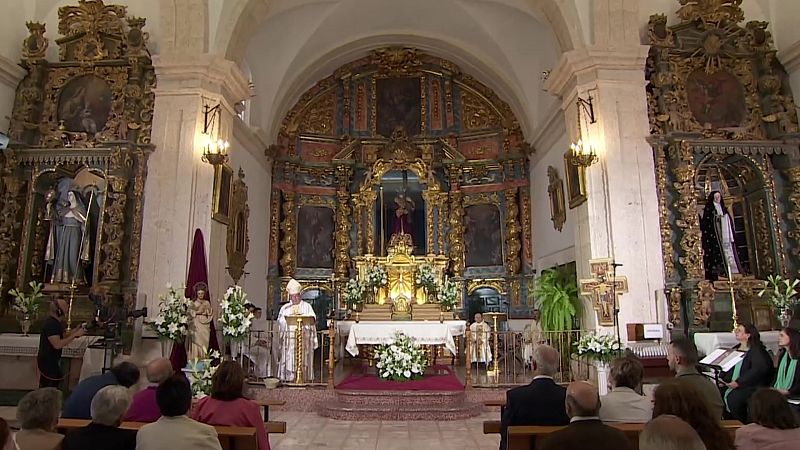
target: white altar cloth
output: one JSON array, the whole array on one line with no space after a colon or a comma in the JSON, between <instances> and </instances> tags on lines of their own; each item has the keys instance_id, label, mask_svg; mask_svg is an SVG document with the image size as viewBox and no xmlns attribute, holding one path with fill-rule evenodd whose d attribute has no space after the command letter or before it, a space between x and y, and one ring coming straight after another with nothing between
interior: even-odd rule
<instances>
[{"instance_id":1,"label":"white altar cloth","mask_svg":"<svg viewBox=\"0 0 800 450\"><path fill-rule=\"evenodd\" d=\"M62 354L62 358L82 358L80 376L80 380L101 373L103 364L103 349L91 349L87 347L101 338L98 336L83 336L72 341L68 346L63 349ZM0 333L0 356L27 357L35 358L38 353L39 341L39 334L31 334L25 337L21 334L11 333ZM35 381L38 383L38 374Z\"/></svg>"},{"instance_id":2,"label":"white altar cloth","mask_svg":"<svg viewBox=\"0 0 800 450\"><path fill-rule=\"evenodd\" d=\"M694 341L700 355L704 356L709 354L715 350L721 348L733 348L738 342L732 332L709 332L707 333L694 333ZM776 354L778 351L778 341L779 331L760 331L760 337L766 348Z\"/></svg>"},{"instance_id":3,"label":"white altar cloth","mask_svg":"<svg viewBox=\"0 0 800 450\"><path fill-rule=\"evenodd\" d=\"M413 338L421 345L444 345L452 354L456 355L456 349L454 337L464 334L466 325L465 321L450 320L443 323L435 322L391 321L375 321L355 323L351 321L338 322L338 330L340 335L348 335L345 347L352 356L358 356L358 344L385 344L392 341L396 332L399 331Z\"/></svg>"}]
</instances>

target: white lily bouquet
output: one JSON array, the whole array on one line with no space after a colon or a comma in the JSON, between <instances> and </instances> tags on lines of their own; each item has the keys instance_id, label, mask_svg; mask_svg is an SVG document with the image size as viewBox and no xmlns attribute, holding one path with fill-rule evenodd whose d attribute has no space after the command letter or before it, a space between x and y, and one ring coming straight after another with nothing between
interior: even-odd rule
<instances>
[{"instance_id":1,"label":"white lily bouquet","mask_svg":"<svg viewBox=\"0 0 800 450\"><path fill-rule=\"evenodd\" d=\"M344 299L346 304L348 308L353 309L358 304L362 302L365 291L365 287L363 283L356 279L349 279L345 286L344 291Z\"/></svg>"},{"instance_id":2,"label":"white lily bouquet","mask_svg":"<svg viewBox=\"0 0 800 450\"><path fill-rule=\"evenodd\" d=\"M160 295L159 309L159 313L155 320L149 324L160 340L169 340L175 342L181 342L187 334L188 327L190 300L173 288L171 284L167 284L168 293Z\"/></svg>"},{"instance_id":3,"label":"white lily bouquet","mask_svg":"<svg viewBox=\"0 0 800 450\"><path fill-rule=\"evenodd\" d=\"M769 275L767 278L767 286L756 294L762 298L765 294L769 294L769 300L775 308L780 310L791 309L800 302L800 297L798 297L798 292L797 288L800 280L794 279L785 279L779 275Z\"/></svg>"},{"instance_id":4,"label":"white lily bouquet","mask_svg":"<svg viewBox=\"0 0 800 450\"><path fill-rule=\"evenodd\" d=\"M590 360L608 363L616 357L621 349L620 342L612 335L599 335L595 333L587 333L580 337L580 339L574 344L578 355Z\"/></svg>"},{"instance_id":5,"label":"white lily bouquet","mask_svg":"<svg viewBox=\"0 0 800 450\"><path fill-rule=\"evenodd\" d=\"M218 366L212 364L215 360L219 360L220 356L219 352L215 350L207 350L204 358L192 360L188 362L188 366L185 372L190 381L193 397L199 398L210 395L212 386L212 378Z\"/></svg>"},{"instance_id":6,"label":"white lily bouquet","mask_svg":"<svg viewBox=\"0 0 800 450\"><path fill-rule=\"evenodd\" d=\"M380 378L389 380L400 381L408 381L422 377L427 367L428 362L424 351L412 338L398 331L395 335L393 343L380 345L375 349L376 366Z\"/></svg>"},{"instance_id":7,"label":"white lily bouquet","mask_svg":"<svg viewBox=\"0 0 800 450\"><path fill-rule=\"evenodd\" d=\"M433 294L436 292L437 286L436 278L434 270L429 264L424 264L419 266L418 270L416 274L415 283L417 287L423 287L429 294Z\"/></svg>"},{"instance_id":8,"label":"white lily bouquet","mask_svg":"<svg viewBox=\"0 0 800 450\"><path fill-rule=\"evenodd\" d=\"M222 325L222 330L223 336L226 340L234 342L240 342L248 338L254 315L245 307L247 295L240 286L236 285L228 288L220 305L221 311L219 321Z\"/></svg>"},{"instance_id":9,"label":"white lily bouquet","mask_svg":"<svg viewBox=\"0 0 800 450\"><path fill-rule=\"evenodd\" d=\"M42 292L43 284L34 281L30 281L29 285L32 291L27 295L16 288L9 290L9 294L14 297L12 308L24 316L32 317L36 315L39 309L43 296Z\"/></svg>"},{"instance_id":10,"label":"white lily bouquet","mask_svg":"<svg viewBox=\"0 0 800 450\"><path fill-rule=\"evenodd\" d=\"M458 284L446 278L445 281L437 285L436 291L438 300L442 308L446 310L452 310L456 305L456 299L459 289Z\"/></svg>"},{"instance_id":11,"label":"white lily bouquet","mask_svg":"<svg viewBox=\"0 0 800 450\"><path fill-rule=\"evenodd\" d=\"M366 274L366 286L372 288L380 287L385 286L388 282L388 276L385 270L382 266L376 265L372 265L368 270Z\"/></svg>"}]
</instances>

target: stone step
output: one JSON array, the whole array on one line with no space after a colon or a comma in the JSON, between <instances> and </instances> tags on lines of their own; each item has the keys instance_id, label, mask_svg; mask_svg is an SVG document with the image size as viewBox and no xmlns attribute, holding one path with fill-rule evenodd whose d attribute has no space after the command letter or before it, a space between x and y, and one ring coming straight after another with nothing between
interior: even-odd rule
<instances>
[{"instance_id":1,"label":"stone step","mask_svg":"<svg viewBox=\"0 0 800 450\"><path fill-rule=\"evenodd\" d=\"M362 421L385 420L397 421L416 420L432 420L436 421L451 420L462 420L480 415L484 409L480 403L463 402L459 405L433 405L424 403L415 405L400 405L390 402L375 404L362 403L358 405L341 403L334 401L319 403L317 411L319 415L339 420Z\"/></svg>"},{"instance_id":2,"label":"stone step","mask_svg":"<svg viewBox=\"0 0 800 450\"><path fill-rule=\"evenodd\" d=\"M419 405L427 405L427 407L461 407L465 402L465 391L382 391L360 390L340 390L335 390L336 402L343 405L354 405L389 406L395 408L413 407Z\"/></svg>"}]
</instances>

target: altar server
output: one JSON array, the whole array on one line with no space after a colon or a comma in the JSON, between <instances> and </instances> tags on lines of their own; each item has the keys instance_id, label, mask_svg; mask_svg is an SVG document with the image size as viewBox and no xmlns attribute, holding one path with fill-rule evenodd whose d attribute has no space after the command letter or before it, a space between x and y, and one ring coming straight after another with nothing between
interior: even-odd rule
<instances>
[{"instance_id":1,"label":"altar server","mask_svg":"<svg viewBox=\"0 0 800 450\"><path fill-rule=\"evenodd\" d=\"M523 333L523 338L524 342L523 349L523 358L526 365L532 367L533 355L534 351L537 346L546 342L540 322L540 313L538 309L534 309L531 322L525 326Z\"/></svg>"},{"instance_id":2,"label":"altar server","mask_svg":"<svg viewBox=\"0 0 800 450\"><path fill-rule=\"evenodd\" d=\"M476 313L474 317L475 322L470 325L471 347L472 345L471 358L471 362L488 364L492 361L492 357L489 338L491 331L490 325L483 321L482 313Z\"/></svg>"},{"instance_id":3,"label":"altar server","mask_svg":"<svg viewBox=\"0 0 800 450\"><path fill-rule=\"evenodd\" d=\"M263 326L262 315L262 309L248 302L245 306L254 316L249 346L245 351L245 355L253 364L255 377L259 379L265 378L271 375L273 370L272 352L271 345L271 333Z\"/></svg>"},{"instance_id":4,"label":"altar server","mask_svg":"<svg viewBox=\"0 0 800 450\"><path fill-rule=\"evenodd\" d=\"M278 378L283 381L288 382L294 381L296 376L295 359L296 331L297 325L287 321L286 316L299 315L316 317L312 306L308 303L301 300L301 284L292 278L288 283L286 288L290 301L280 309L277 320L280 332L281 348L279 359ZM312 325L305 325L303 331L303 339L305 374L304 380L313 378L313 352L318 346L316 327Z\"/></svg>"}]
</instances>

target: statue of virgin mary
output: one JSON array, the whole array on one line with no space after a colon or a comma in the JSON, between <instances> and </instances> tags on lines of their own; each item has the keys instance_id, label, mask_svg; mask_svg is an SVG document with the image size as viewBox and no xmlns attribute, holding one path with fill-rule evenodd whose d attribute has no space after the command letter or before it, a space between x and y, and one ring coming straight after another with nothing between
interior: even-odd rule
<instances>
[{"instance_id":1,"label":"statue of virgin mary","mask_svg":"<svg viewBox=\"0 0 800 450\"><path fill-rule=\"evenodd\" d=\"M213 326L213 311L208 294L208 289L205 283L197 283L194 288L194 292L189 310L189 319L187 347L187 357L188 361L204 358L211 345L211 337Z\"/></svg>"}]
</instances>

